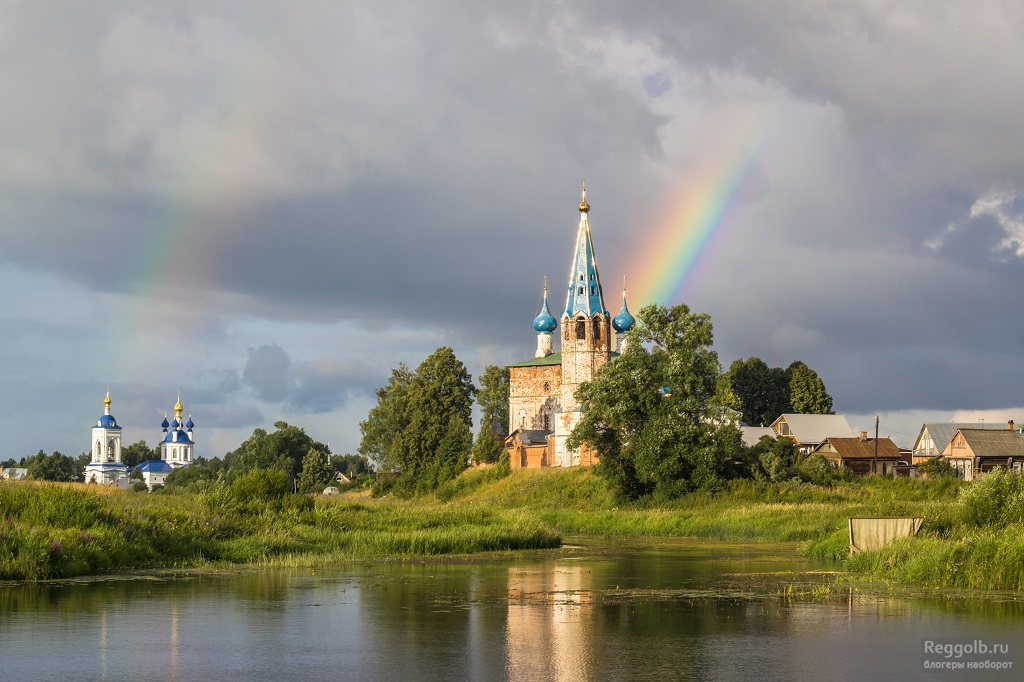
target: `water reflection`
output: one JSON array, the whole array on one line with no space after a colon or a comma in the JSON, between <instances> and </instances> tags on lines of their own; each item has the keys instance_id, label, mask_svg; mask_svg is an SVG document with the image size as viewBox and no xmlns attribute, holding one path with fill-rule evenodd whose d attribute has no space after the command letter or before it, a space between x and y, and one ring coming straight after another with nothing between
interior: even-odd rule
<instances>
[{"instance_id":1,"label":"water reflection","mask_svg":"<svg viewBox=\"0 0 1024 682\"><path fill-rule=\"evenodd\" d=\"M0 587L0 639L4 644L3 679L116 680L138 677L178 680L211 679L279 680L298 679L505 679L514 680L695 679L699 680L921 678L921 637L956 636L1021 640L1024 630L1021 602L890 595L887 589L864 595L850 587L823 599L786 598L786 584L810 585L825 578L792 573L814 567L784 554L766 557L760 549L680 546L667 548L561 550L508 561L451 564L349 565L330 571L279 571Z\"/></svg>"}]
</instances>

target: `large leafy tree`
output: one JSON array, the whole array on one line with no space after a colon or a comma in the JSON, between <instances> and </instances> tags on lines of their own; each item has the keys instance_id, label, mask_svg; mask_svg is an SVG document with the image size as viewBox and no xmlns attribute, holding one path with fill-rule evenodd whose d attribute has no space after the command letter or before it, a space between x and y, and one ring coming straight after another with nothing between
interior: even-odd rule
<instances>
[{"instance_id":1,"label":"large leafy tree","mask_svg":"<svg viewBox=\"0 0 1024 682\"><path fill-rule=\"evenodd\" d=\"M720 480L723 459L738 442L735 427L721 424L715 418L721 411L715 400L719 367L717 355L712 349L712 323L707 313L693 314L686 305L681 304L668 309L662 306L647 306L640 311L625 352L601 368L592 382L581 384L576 396L583 409L583 417L572 433L566 445L571 448L592 447L601 459L596 471L611 482L619 494L629 499L649 495L667 499L697 488L715 488Z\"/></svg>"},{"instance_id":2,"label":"large leafy tree","mask_svg":"<svg viewBox=\"0 0 1024 682\"><path fill-rule=\"evenodd\" d=\"M309 493L319 492L331 483L333 474L329 461L329 456L325 452L310 448L304 458L302 469L298 479L298 488L300 492Z\"/></svg>"},{"instance_id":3,"label":"large leafy tree","mask_svg":"<svg viewBox=\"0 0 1024 682\"><path fill-rule=\"evenodd\" d=\"M395 472L395 491L404 494L429 490L458 474L467 464L472 438L470 430L472 401L475 391L470 374L451 348L443 346L426 358L413 374L403 364L393 371L388 384L377 391L378 403L359 426L363 435L359 453L375 460L383 471Z\"/></svg>"},{"instance_id":4,"label":"large leafy tree","mask_svg":"<svg viewBox=\"0 0 1024 682\"><path fill-rule=\"evenodd\" d=\"M65 482L81 481L83 477L83 472L82 468L75 459L56 451L49 455L41 450L35 455L26 459L27 474L30 479Z\"/></svg>"},{"instance_id":5,"label":"large leafy tree","mask_svg":"<svg viewBox=\"0 0 1024 682\"><path fill-rule=\"evenodd\" d=\"M159 447L151 449L143 439L121 449L121 461L126 467L131 468L147 460L159 460L160 456Z\"/></svg>"},{"instance_id":6,"label":"large leafy tree","mask_svg":"<svg viewBox=\"0 0 1024 682\"><path fill-rule=\"evenodd\" d=\"M771 367L760 358L752 357L745 360L737 359L730 366L725 375L732 392L739 400L742 419L745 423L755 425L769 425L780 415L790 411L789 390L789 378L783 368Z\"/></svg>"},{"instance_id":7,"label":"large leafy tree","mask_svg":"<svg viewBox=\"0 0 1024 682\"><path fill-rule=\"evenodd\" d=\"M277 469L283 471L291 482L302 469L303 460L311 448L324 452L328 451L327 446L313 439L301 428L279 420L274 425L276 430L271 433L259 428L254 430L253 435L225 456L225 467L229 470L231 478L259 469Z\"/></svg>"},{"instance_id":8,"label":"large leafy tree","mask_svg":"<svg viewBox=\"0 0 1024 682\"><path fill-rule=\"evenodd\" d=\"M477 391L476 398L481 411L480 428L491 429L494 423L500 424L501 433L508 434L509 424L510 372L508 367L501 367L494 365L490 365L485 368L480 378L481 388Z\"/></svg>"},{"instance_id":9,"label":"large leafy tree","mask_svg":"<svg viewBox=\"0 0 1024 682\"><path fill-rule=\"evenodd\" d=\"M789 381L789 399L793 412L805 414L832 414L833 401L826 389L823 381L814 370L801 361L795 361L786 370Z\"/></svg>"}]
</instances>

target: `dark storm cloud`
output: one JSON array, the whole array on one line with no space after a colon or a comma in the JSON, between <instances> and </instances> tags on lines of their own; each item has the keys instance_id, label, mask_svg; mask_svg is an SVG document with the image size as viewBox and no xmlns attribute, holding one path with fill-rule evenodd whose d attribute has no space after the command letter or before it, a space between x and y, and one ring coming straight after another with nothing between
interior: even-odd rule
<instances>
[{"instance_id":1,"label":"dark storm cloud","mask_svg":"<svg viewBox=\"0 0 1024 682\"><path fill-rule=\"evenodd\" d=\"M549 275L553 310L559 309L578 216L579 182L586 175L594 236L609 306L614 308L619 277L653 267L656 219L683 200L701 201L700 168L725 162L706 141L764 126L764 149L715 251L704 253L704 275L683 292L692 307L712 313L721 360L757 355L777 366L803 359L822 375L842 410L974 407L1019 402L1019 374L1008 357L1024 340L1024 297L1016 295L1024 275L1024 139L1017 134L1024 111L1024 22L1019 7L995 1L940 8L922 1L886 5L784 2L569 2L561 3L247 3L245 12L216 2L98 3L57 9L38 3L16 5L0 19L0 266L53 275L82 297L102 298L105 306L40 321L4 317L8 328L25 330L1 342L9 354L32 359L17 376L32 395L32 376L74 373L127 386L107 337L123 338L134 353L133 371L154 366L143 385L178 380L180 364L195 372L187 402L236 429L259 421L259 409L237 403L248 386L260 399L307 415L328 414L367 399L400 358L415 363L442 342L479 351L480 359L522 360L531 354L542 275ZM143 329L107 326L124 315L117 302L148 312L156 303L174 310ZM123 404L126 416L146 423L171 404L163 390ZM45 359L80 354L61 340L84 338L93 350L84 370ZM27 309L56 307L31 285L11 297ZM301 326L326 343L301 348ZM145 330L147 343L128 343Z\"/></svg>"}]
</instances>

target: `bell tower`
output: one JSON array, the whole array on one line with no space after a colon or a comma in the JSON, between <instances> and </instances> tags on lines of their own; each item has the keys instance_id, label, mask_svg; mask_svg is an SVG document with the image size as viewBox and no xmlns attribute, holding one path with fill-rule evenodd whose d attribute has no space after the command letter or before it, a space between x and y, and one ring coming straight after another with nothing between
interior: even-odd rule
<instances>
[{"instance_id":1,"label":"bell tower","mask_svg":"<svg viewBox=\"0 0 1024 682\"><path fill-rule=\"evenodd\" d=\"M578 453L565 450L565 440L581 417L575 394L580 384L592 380L597 370L609 360L611 349L611 319L605 307L588 218L590 207L586 201L585 180L579 210L580 214L575 249L568 276L566 306L561 318L561 357L562 361L561 414L556 416L555 453L561 455L560 466L572 466L580 463Z\"/></svg>"}]
</instances>

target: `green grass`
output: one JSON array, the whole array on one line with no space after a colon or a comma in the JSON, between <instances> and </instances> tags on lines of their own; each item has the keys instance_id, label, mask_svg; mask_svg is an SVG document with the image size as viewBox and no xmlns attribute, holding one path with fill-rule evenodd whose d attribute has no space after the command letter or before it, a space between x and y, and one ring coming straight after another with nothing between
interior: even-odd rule
<instances>
[{"instance_id":1,"label":"green grass","mask_svg":"<svg viewBox=\"0 0 1024 682\"><path fill-rule=\"evenodd\" d=\"M848 570L909 585L1024 590L1024 477L995 474L968 485L949 479L922 481L878 477L859 479L828 487L795 482L730 481L721 492L689 495L669 503L622 503L590 469L523 470L500 476L491 470L470 470L432 495L409 500L348 495L315 498L286 494L277 480L261 475L202 493L142 494L78 484L0 483L0 578L30 580L156 568L229 565L313 565L364 558L404 558L556 547L564 536L636 539L687 537L717 542L769 543L798 542L805 555L842 561ZM851 516L898 516L925 516L919 537L903 540L883 550L848 556L847 518Z\"/></svg>"}]
</instances>

